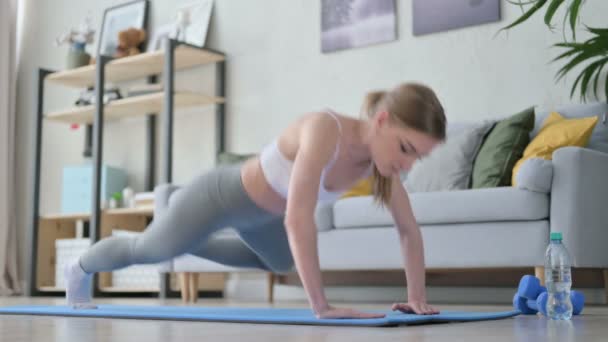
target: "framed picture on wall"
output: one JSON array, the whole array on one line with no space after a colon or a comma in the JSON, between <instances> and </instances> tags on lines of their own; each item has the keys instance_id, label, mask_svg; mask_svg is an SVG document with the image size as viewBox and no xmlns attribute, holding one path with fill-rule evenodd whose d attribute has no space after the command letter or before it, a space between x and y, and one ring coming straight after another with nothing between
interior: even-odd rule
<instances>
[{"instance_id":1,"label":"framed picture on wall","mask_svg":"<svg viewBox=\"0 0 608 342\"><path fill-rule=\"evenodd\" d=\"M146 30L147 28L148 0L138 0L108 8L104 12L98 45L97 54L112 56L114 55L118 46L118 33L129 28L134 28Z\"/></svg>"},{"instance_id":2,"label":"framed picture on wall","mask_svg":"<svg viewBox=\"0 0 608 342\"><path fill-rule=\"evenodd\" d=\"M413 0L412 4L413 6L412 14L413 18L413 32L415 36L427 34L459 28L497 21L500 21L500 0Z\"/></svg>"},{"instance_id":3,"label":"framed picture on wall","mask_svg":"<svg viewBox=\"0 0 608 342\"><path fill-rule=\"evenodd\" d=\"M396 13L395 0L321 0L321 49L324 53L392 41L397 39L396 26Z\"/></svg>"}]
</instances>

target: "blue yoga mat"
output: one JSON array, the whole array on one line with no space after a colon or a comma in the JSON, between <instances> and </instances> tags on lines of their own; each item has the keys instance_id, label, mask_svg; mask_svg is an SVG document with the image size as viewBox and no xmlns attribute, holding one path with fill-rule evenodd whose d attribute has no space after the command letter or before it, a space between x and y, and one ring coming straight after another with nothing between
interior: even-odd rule
<instances>
[{"instance_id":1,"label":"blue yoga mat","mask_svg":"<svg viewBox=\"0 0 608 342\"><path fill-rule=\"evenodd\" d=\"M251 308L211 307L144 306L106 305L98 305L98 309L84 309L76 310L66 306L22 306L0 307L0 314L38 315L55 316L90 317L140 319L159 319L164 320L218 322L253 323L286 324L322 325L345 326L388 326L445 322L461 322L502 319L519 315L520 311L494 312L445 312L435 315L416 315L390 311L366 310L370 312L381 312L386 314L385 318L375 319L318 319L307 309Z\"/></svg>"}]
</instances>

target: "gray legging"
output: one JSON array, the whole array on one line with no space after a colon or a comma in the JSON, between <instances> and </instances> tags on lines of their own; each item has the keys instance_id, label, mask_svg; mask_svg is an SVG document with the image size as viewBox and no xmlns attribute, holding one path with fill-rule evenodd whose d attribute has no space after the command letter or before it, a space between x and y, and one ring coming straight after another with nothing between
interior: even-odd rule
<instances>
[{"instance_id":1,"label":"gray legging","mask_svg":"<svg viewBox=\"0 0 608 342\"><path fill-rule=\"evenodd\" d=\"M275 215L257 206L244 190L240 174L241 164L214 169L195 178L191 182L174 192L165 211L155 218L142 234L136 237L111 237L101 240L89 249L80 259L81 267L88 273L113 271L134 264L157 263L187 253L230 266L257 268L282 273L292 270L293 262L283 222L284 217ZM213 233L228 227L235 229L239 237L226 238Z\"/></svg>"}]
</instances>

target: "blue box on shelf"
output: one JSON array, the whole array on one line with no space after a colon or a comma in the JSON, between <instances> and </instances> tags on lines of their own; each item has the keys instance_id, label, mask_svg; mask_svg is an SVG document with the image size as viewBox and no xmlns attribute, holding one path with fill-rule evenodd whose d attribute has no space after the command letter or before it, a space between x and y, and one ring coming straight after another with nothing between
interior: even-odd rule
<instances>
[{"instance_id":1,"label":"blue box on shelf","mask_svg":"<svg viewBox=\"0 0 608 342\"><path fill-rule=\"evenodd\" d=\"M65 214L72 213L91 213L92 199L93 164L82 164L84 165L65 166L63 172L62 199L61 211ZM110 199L113 193L122 191L127 185L127 173L122 169L106 165L102 165L101 170L101 182L100 195L101 201L106 201Z\"/></svg>"}]
</instances>

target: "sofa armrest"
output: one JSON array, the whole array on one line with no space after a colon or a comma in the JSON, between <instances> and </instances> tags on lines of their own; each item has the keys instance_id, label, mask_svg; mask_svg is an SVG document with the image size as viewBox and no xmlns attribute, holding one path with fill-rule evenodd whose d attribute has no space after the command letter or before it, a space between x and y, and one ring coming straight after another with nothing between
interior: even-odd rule
<instances>
[{"instance_id":1,"label":"sofa armrest","mask_svg":"<svg viewBox=\"0 0 608 342\"><path fill-rule=\"evenodd\" d=\"M551 193L550 216L550 223L551 231L562 232L565 244L572 258L573 266L580 267L608 268L608 253L606 253L606 244L608 240L608 154L588 149L576 147L564 147L554 152L553 157L554 170Z\"/></svg>"},{"instance_id":2,"label":"sofa armrest","mask_svg":"<svg viewBox=\"0 0 608 342\"><path fill-rule=\"evenodd\" d=\"M167 209L169 204L169 200L171 196L179 187L175 185L169 184L163 184L155 187L154 192L154 208L153 219L156 219L162 215ZM159 272L163 273L174 272L174 263L173 259L163 262L159 263Z\"/></svg>"}]
</instances>

